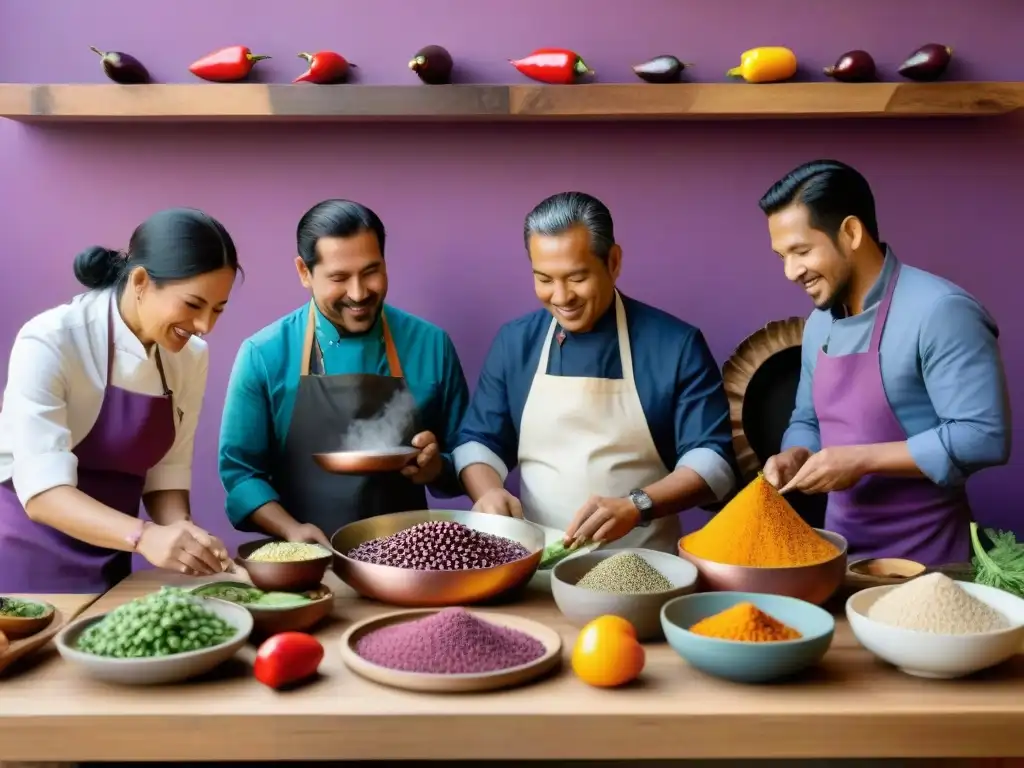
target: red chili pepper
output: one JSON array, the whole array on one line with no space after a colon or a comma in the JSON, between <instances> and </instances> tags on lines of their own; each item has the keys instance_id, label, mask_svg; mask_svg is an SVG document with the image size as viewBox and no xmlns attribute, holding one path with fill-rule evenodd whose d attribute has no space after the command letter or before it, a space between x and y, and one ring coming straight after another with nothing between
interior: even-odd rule
<instances>
[{"instance_id":1,"label":"red chili pepper","mask_svg":"<svg viewBox=\"0 0 1024 768\"><path fill-rule=\"evenodd\" d=\"M571 50L555 48L541 48L536 50L528 56L519 60L510 60L511 64L520 72L531 79L550 84L572 84L581 76L594 74L584 61L581 56Z\"/></svg>"},{"instance_id":2,"label":"red chili pepper","mask_svg":"<svg viewBox=\"0 0 1024 768\"><path fill-rule=\"evenodd\" d=\"M248 76L256 62L271 58L270 56L254 55L247 46L231 46L213 52L193 63L188 69L191 73L205 80L216 82L236 82Z\"/></svg>"},{"instance_id":3,"label":"red chili pepper","mask_svg":"<svg viewBox=\"0 0 1024 768\"><path fill-rule=\"evenodd\" d=\"M284 632L272 636L261 644L258 648L254 665L254 675L258 681L269 687L276 689L296 683L312 676L316 673L325 653L323 646L316 638L302 632Z\"/></svg>"},{"instance_id":4,"label":"red chili pepper","mask_svg":"<svg viewBox=\"0 0 1024 768\"><path fill-rule=\"evenodd\" d=\"M293 81L294 83L307 82L319 84L328 84L342 82L347 78L350 67L357 66L347 61L344 57L337 53L329 51L323 51L312 54L308 53L301 53L297 56L306 60L309 65L307 70Z\"/></svg>"}]
</instances>

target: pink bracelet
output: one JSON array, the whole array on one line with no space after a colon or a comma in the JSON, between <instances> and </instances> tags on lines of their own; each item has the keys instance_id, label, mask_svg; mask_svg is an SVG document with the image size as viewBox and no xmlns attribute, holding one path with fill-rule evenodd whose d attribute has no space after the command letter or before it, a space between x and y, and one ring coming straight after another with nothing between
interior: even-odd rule
<instances>
[{"instance_id":1,"label":"pink bracelet","mask_svg":"<svg viewBox=\"0 0 1024 768\"><path fill-rule=\"evenodd\" d=\"M135 532L126 537L126 541L131 547L131 552L136 552L143 534L150 523L147 521L139 521L139 525Z\"/></svg>"}]
</instances>

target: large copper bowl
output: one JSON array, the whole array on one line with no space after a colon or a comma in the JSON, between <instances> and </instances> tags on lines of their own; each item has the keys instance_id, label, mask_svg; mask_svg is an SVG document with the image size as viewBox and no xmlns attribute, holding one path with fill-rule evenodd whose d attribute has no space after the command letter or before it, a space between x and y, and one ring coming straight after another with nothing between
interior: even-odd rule
<instances>
[{"instance_id":1,"label":"large copper bowl","mask_svg":"<svg viewBox=\"0 0 1024 768\"><path fill-rule=\"evenodd\" d=\"M538 567L544 547L544 532L538 527L521 519L467 511L423 510L383 515L352 523L342 528L332 536L331 543L334 550L334 572L349 586L364 597L399 606L414 607L439 607L477 603L493 598L524 584L530 579ZM517 561L494 567L456 571L426 571L371 564L349 558L345 554L366 541L390 535L427 521L454 521L475 530L517 541L532 554Z\"/></svg>"},{"instance_id":2,"label":"large copper bowl","mask_svg":"<svg viewBox=\"0 0 1024 768\"><path fill-rule=\"evenodd\" d=\"M814 529L818 534L840 549L839 554L830 560L815 565L771 568L761 568L717 563L695 556L683 548L681 540L678 546L678 554L695 565L700 575L698 585L702 591L730 591L775 594L797 598L820 606L828 600L844 581L847 568L847 541L841 535L820 529Z\"/></svg>"}]
</instances>

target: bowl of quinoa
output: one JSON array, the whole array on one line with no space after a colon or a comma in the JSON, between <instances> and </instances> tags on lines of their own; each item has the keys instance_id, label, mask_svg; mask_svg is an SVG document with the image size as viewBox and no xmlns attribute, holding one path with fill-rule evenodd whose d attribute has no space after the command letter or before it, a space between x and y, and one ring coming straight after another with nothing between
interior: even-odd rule
<instances>
[{"instance_id":1,"label":"bowl of quinoa","mask_svg":"<svg viewBox=\"0 0 1024 768\"><path fill-rule=\"evenodd\" d=\"M255 586L263 591L290 592L304 592L318 589L334 554L320 544L297 542L289 542L265 538L242 544L238 550L239 559Z\"/></svg>"},{"instance_id":2,"label":"bowl of quinoa","mask_svg":"<svg viewBox=\"0 0 1024 768\"><path fill-rule=\"evenodd\" d=\"M540 528L524 520L474 512L439 510L424 510L383 515L347 525L334 534L331 541L334 552L334 569L339 578L364 597L395 605L411 607L441 607L477 603L497 597L527 583L537 569L544 548L544 533Z\"/></svg>"}]
</instances>

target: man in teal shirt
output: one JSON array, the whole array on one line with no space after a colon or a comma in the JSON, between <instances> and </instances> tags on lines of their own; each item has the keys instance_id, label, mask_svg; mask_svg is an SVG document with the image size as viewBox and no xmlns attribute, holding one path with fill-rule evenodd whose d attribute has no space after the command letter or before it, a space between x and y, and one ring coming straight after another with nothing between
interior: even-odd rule
<instances>
[{"instance_id":1,"label":"man in teal shirt","mask_svg":"<svg viewBox=\"0 0 1024 768\"><path fill-rule=\"evenodd\" d=\"M256 333L242 344L232 370L222 419L218 470L227 495L227 515L236 529L262 532L284 540L328 542L328 537L345 524L376 515L427 508L425 485L437 496L450 497L463 493L450 455L470 395L455 347L446 331L384 303L389 282L384 258L385 230L377 214L359 203L334 199L318 203L303 216L297 229L298 255L295 261L301 283L312 294L312 301ZM314 453L393 447L410 444L421 450L414 462L399 474L335 475L322 470L312 459Z\"/></svg>"}]
</instances>

